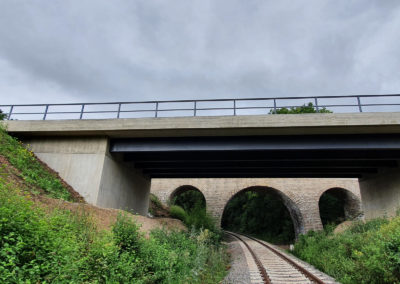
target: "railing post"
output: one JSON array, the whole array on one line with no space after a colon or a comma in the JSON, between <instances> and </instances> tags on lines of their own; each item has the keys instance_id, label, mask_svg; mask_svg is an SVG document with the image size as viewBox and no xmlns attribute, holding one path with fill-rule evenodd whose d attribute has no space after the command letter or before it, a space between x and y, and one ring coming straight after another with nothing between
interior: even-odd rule
<instances>
[{"instance_id":1,"label":"railing post","mask_svg":"<svg viewBox=\"0 0 400 284\"><path fill-rule=\"evenodd\" d=\"M158 116L158 114L159 102L156 102L155 116L156 119Z\"/></svg>"},{"instance_id":2,"label":"railing post","mask_svg":"<svg viewBox=\"0 0 400 284\"><path fill-rule=\"evenodd\" d=\"M319 112L318 100L317 97L314 98L315 102L315 107L317 112Z\"/></svg>"},{"instance_id":3,"label":"railing post","mask_svg":"<svg viewBox=\"0 0 400 284\"><path fill-rule=\"evenodd\" d=\"M276 99L275 98L273 99L274 105L274 114L278 113L277 112L276 103Z\"/></svg>"},{"instance_id":4,"label":"railing post","mask_svg":"<svg viewBox=\"0 0 400 284\"><path fill-rule=\"evenodd\" d=\"M360 102L360 98L361 97L357 96L357 100L360 113L361 112L363 112L362 109L361 100Z\"/></svg>"},{"instance_id":5,"label":"railing post","mask_svg":"<svg viewBox=\"0 0 400 284\"><path fill-rule=\"evenodd\" d=\"M234 116L236 116L236 100L233 100L233 106Z\"/></svg>"},{"instance_id":6,"label":"railing post","mask_svg":"<svg viewBox=\"0 0 400 284\"><path fill-rule=\"evenodd\" d=\"M85 104L82 104L80 115L80 118L78 119L82 119L84 111Z\"/></svg>"},{"instance_id":7,"label":"railing post","mask_svg":"<svg viewBox=\"0 0 400 284\"><path fill-rule=\"evenodd\" d=\"M194 101L194 116L198 115L197 114L197 101Z\"/></svg>"},{"instance_id":8,"label":"railing post","mask_svg":"<svg viewBox=\"0 0 400 284\"><path fill-rule=\"evenodd\" d=\"M118 120L120 118L121 104L120 102L118 105L117 118Z\"/></svg>"},{"instance_id":9,"label":"railing post","mask_svg":"<svg viewBox=\"0 0 400 284\"><path fill-rule=\"evenodd\" d=\"M14 106L12 105L10 108L10 110L7 117L7 120L10 120L13 109Z\"/></svg>"},{"instance_id":10,"label":"railing post","mask_svg":"<svg viewBox=\"0 0 400 284\"><path fill-rule=\"evenodd\" d=\"M48 111L49 105L46 105L45 112L44 113L43 120L46 120L47 113Z\"/></svg>"}]
</instances>

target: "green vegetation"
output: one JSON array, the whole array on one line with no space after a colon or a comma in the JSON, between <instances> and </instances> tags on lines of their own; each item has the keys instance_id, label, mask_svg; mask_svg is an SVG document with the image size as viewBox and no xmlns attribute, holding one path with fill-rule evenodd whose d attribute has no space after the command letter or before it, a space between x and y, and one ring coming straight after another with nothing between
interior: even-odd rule
<instances>
[{"instance_id":1,"label":"green vegetation","mask_svg":"<svg viewBox=\"0 0 400 284\"><path fill-rule=\"evenodd\" d=\"M327 191L321 197L319 201L319 207L321 220L324 227L330 224L337 225L344 221L345 221L344 203L344 199L339 196L333 192Z\"/></svg>"},{"instance_id":2,"label":"green vegetation","mask_svg":"<svg viewBox=\"0 0 400 284\"><path fill-rule=\"evenodd\" d=\"M42 188L47 189L40 192L55 197L69 198L64 188L59 185L54 177L35 159L34 155L2 130L0 145L0 154L7 157L13 165L17 165L25 184L21 184L10 175L10 170L3 165L0 169L0 283L219 283L226 274L227 255L223 246L219 244L208 230L198 230L189 232L153 230L147 239L140 233L138 227L127 214L118 218L111 231L98 231L93 221L83 210L73 212L66 210L49 210L34 202L32 191ZM32 185L34 190L25 190Z\"/></svg>"},{"instance_id":3,"label":"green vegetation","mask_svg":"<svg viewBox=\"0 0 400 284\"><path fill-rule=\"evenodd\" d=\"M45 167L38 161L32 152L25 148L21 142L7 134L7 132L0 126L0 155L4 156L12 165L20 171L21 178L29 185L32 192L39 189L43 190L48 196L55 198L59 198L70 201L73 199L69 191L65 188L60 180L53 174L47 171Z\"/></svg>"},{"instance_id":4,"label":"green vegetation","mask_svg":"<svg viewBox=\"0 0 400 284\"><path fill-rule=\"evenodd\" d=\"M240 193L233 197L226 207L222 219L222 227L227 230L248 234L270 242L279 244L292 242L295 237L293 222L287 209L278 195L272 192L262 191L258 192L250 191Z\"/></svg>"},{"instance_id":5,"label":"green vegetation","mask_svg":"<svg viewBox=\"0 0 400 284\"><path fill-rule=\"evenodd\" d=\"M306 104L302 105L304 106L285 108L287 107L279 108L276 111L273 109L270 110L270 114L293 114L312 113L331 113L333 112L329 110L324 107L318 109L318 112L317 110L313 103L309 102L306 106Z\"/></svg>"},{"instance_id":6,"label":"green vegetation","mask_svg":"<svg viewBox=\"0 0 400 284\"><path fill-rule=\"evenodd\" d=\"M47 214L41 209L35 206L30 199L1 181L0 186L0 254L0 283L18 283L27 281L31 283L46 282L71 283L216 283L222 279L225 274L225 268L226 256L222 248L213 244L207 231L201 231L200 234L181 232L169 232L162 230L156 230L151 233L149 239L145 239L139 232L137 225L125 216L121 216L114 226L112 232L97 232L89 217L82 214L78 215L65 211L57 211Z\"/></svg>"},{"instance_id":7,"label":"green vegetation","mask_svg":"<svg viewBox=\"0 0 400 284\"><path fill-rule=\"evenodd\" d=\"M2 110L0 108L0 120L4 120L7 116L8 115L4 114Z\"/></svg>"},{"instance_id":8,"label":"green vegetation","mask_svg":"<svg viewBox=\"0 0 400 284\"><path fill-rule=\"evenodd\" d=\"M170 208L170 212L171 216L181 220L188 228L197 231L206 230L209 232L210 238L216 242L220 241L222 237L222 233L216 224L216 221L206 209L205 199L201 192L197 190L188 190L177 195L173 200Z\"/></svg>"},{"instance_id":9,"label":"green vegetation","mask_svg":"<svg viewBox=\"0 0 400 284\"><path fill-rule=\"evenodd\" d=\"M356 224L341 234L333 234L331 228L321 232L310 232L306 235L300 237L294 248L294 254L335 278L338 282L345 283L400 283L400 216L390 220L384 219L375 219L364 224L360 222Z\"/></svg>"},{"instance_id":10,"label":"green vegetation","mask_svg":"<svg viewBox=\"0 0 400 284\"><path fill-rule=\"evenodd\" d=\"M205 199L203 195L200 191L193 189L189 189L179 194L174 197L171 203L174 205L177 205L183 208L187 212L193 209L193 208L198 207L204 208L206 207L206 203Z\"/></svg>"},{"instance_id":11,"label":"green vegetation","mask_svg":"<svg viewBox=\"0 0 400 284\"><path fill-rule=\"evenodd\" d=\"M171 206L170 207L170 215L174 218L178 219L185 223L187 222L188 215L186 211L181 207L177 205L173 205Z\"/></svg>"}]
</instances>

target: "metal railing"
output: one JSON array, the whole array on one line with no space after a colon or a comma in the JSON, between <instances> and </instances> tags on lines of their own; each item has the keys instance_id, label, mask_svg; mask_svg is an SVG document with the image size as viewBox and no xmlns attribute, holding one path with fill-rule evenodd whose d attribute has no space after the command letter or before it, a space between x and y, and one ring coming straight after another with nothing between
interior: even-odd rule
<instances>
[{"instance_id":1,"label":"metal railing","mask_svg":"<svg viewBox=\"0 0 400 284\"><path fill-rule=\"evenodd\" d=\"M32 104L0 105L0 108L9 120L15 119L22 120L74 119L128 118L151 117L167 117L180 116L241 115L264 114L276 113L279 109L284 108L300 107L311 102L317 112L326 109L336 112L351 112L400 111L400 94L388 94L386 95L369 95L335 96L286 97L264 98L215 99L203 100L146 101L120 102L84 103Z\"/></svg>"}]
</instances>

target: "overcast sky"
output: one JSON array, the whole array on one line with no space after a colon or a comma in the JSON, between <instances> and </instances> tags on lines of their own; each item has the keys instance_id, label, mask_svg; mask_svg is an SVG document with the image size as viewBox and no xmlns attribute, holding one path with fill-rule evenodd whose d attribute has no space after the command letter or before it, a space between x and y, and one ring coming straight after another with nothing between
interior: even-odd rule
<instances>
[{"instance_id":1,"label":"overcast sky","mask_svg":"<svg viewBox=\"0 0 400 284\"><path fill-rule=\"evenodd\" d=\"M217 0L181 1L82 0L70 1L60 0L34 1L0 0L0 104L158 100L289 96L400 93L400 0L357 1L345 0L324 1L320 0L289 1Z\"/></svg>"}]
</instances>

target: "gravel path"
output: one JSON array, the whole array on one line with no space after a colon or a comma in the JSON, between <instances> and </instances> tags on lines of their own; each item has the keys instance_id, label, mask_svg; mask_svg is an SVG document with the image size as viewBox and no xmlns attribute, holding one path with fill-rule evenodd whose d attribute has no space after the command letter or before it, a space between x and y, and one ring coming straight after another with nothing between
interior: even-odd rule
<instances>
[{"instance_id":1,"label":"gravel path","mask_svg":"<svg viewBox=\"0 0 400 284\"><path fill-rule=\"evenodd\" d=\"M251 283L249 270L248 269L248 265L245 257L244 252L238 240L231 236L226 235L226 240L228 247L228 249L231 255L231 267L229 273L222 282L224 284L236 284Z\"/></svg>"}]
</instances>

